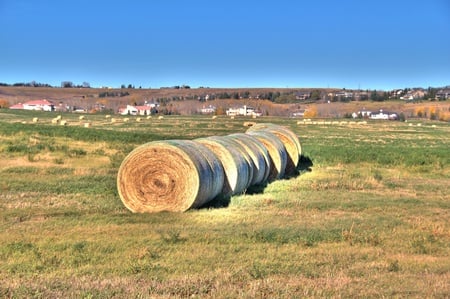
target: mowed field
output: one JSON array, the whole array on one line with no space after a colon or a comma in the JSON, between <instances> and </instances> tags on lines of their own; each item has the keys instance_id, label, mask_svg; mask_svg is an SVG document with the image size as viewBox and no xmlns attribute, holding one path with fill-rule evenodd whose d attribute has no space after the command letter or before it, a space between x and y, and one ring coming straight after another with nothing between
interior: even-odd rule
<instances>
[{"instance_id":1,"label":"mowed field","mask_svg":"<svg viewBox=\"0 0 450 299\"><path fill-rule=\"evenodd\" d=\"M0 297L15 298L256 298L348 297L448 298L450 291L450 124L443 122L400 122L378 121L356 122L329 121L305 124L289 118L263 117L257 119L197 116L166 116L162 119L96 115L80 115L3 110L0 117ZM209 207L181 213L134 214L125 208L118 195L116 185L117 171L124 157L137 146L150 141L166 139L187 139L247 131L246 121L269 122L287 126L299 136L304 150L298 176L273 182L265 187L231 198L227 206L212 203ZM58 114L62 119L57 123L51 123Z\"/></svg>"}]
</instances>

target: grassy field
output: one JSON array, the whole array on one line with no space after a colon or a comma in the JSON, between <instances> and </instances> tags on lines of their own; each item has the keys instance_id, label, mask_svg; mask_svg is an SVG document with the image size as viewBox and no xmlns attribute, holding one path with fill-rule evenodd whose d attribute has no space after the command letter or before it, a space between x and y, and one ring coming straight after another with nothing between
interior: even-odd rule
<instances>
[{"instance_id":1,"label":"grassy field","mask_svg":"<svg viewBox=\"0 0 450 299\"><path fill-rule=\"evenodd\" d=\"M352 297L448 298L450 291L450 160L450 124L439 122L392 122L297 124L297 120L285 118L262 118L250 121L275 123L288 126L298 135L305 150L298 177L271 183L259 192L233 197L227 207L211 207L180 213L132 214L121 203L116 187L117 170L126 154L137 146L149 141L176 138L189 139L205 136L244 132L244 118L172 117L144 119L117 117L114 122L102 115L88 115L81 121L77 115L61 114L67 125L52 124L53 113L0 110L0 278L0 297L13 298L247 298Z\"/></svg>"}]
</instances>

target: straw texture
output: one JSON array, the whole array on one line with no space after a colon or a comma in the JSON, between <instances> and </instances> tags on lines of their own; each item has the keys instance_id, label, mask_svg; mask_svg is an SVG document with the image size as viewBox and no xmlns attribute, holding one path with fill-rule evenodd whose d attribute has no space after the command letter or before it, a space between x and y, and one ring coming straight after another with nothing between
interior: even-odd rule
<instances>
[{"instance_id":1,"label":"straw texture","mask_svg":"<svg viewBox=\"0 0 450 299\"><path fill-rule=\"evenodd\" d=\"M284 145L286 149L287 153L287 163L285 171L285 175L289 176L296 174L297 168L302 151L301 144L296 134L289 129L285 127L269 123L261 123L253 126L249 128L246 132L247 133L254 131L267 131L272 133L276 135Z\"/></svg>"},{"instance_id":2,"label":"straw texture","mask_svg":"<svg viewBox=\"0 0 450 299\"><path fill-rule=\"evenodd\" d=\"M151 212L170 211L181 212L193 208L197 208L219 195L223 188L224 176L224 171L221 163L218 159L207 147L189 140L170 140L165 142L160 141L148 143L140 146L131 152L124 160L119 169L117 183L120 198L126 207L133 212Z\"/></svg>"}]
</instances>

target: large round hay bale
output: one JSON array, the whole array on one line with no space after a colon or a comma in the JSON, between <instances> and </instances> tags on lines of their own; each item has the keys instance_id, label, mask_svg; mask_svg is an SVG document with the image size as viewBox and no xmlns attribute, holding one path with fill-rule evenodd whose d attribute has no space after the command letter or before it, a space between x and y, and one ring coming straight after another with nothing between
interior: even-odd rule
<instances>
[{"instance_id":1,"label":"large round hay bale","mask_svg":"<svg viewBox=\"0 0 450 299\"><path fill-rule=\"evenodd\" d=\"M250 184L252 177L251 167L248 162L232 142L223 138L216 136L212 136L207 138L201 138L194 140L209 148L219 159L223 165L225 177L222 193L222 197L228 197L232 195L244 193L243 192L247 189Z\"/></svg>"},{"instance_id":2,"label":"large round hay bale","mask_svg":"<svg viewBox=\"0 0 450 299\"><path fill-rule=\"evenodd\" d=\"M282 141L274 134L269 131L259 130L261 131L249 131L248 134L258 139L266 148L269 156L270 162L270 170L268 180L270 182L284 177L287 161L287 152L285 147Z\"/></svg>"},{"instance_id":3,"label":"large round hay bale","mask_svg":"<svg viewBox=\"0 0 450 299\"><path fill-rule=\"evenodd\" d=\"M263 144L257 139L248 134L240 133L231 134L224 137L228 139L232 139L241 144L250 157L253 163L254 167L253 179L252 180L251 185L257 185L264 184L267 180L270 170L270 163L268 154L267 150Z\"/></svg>"},{"instance_id":4,"label":"large round hay bale","mask_svg":"<svg viewBox=\"0 0 450 299\"><path fill-rule=\"evenodd\" d=\"M289 129L285 127L269 123L261 123L253 126L248 129L247 133L252 131L261 130L268 131L276 135L283 143L286 149L288 156L286 168L285 173L287 175L292 175L296 173L300 157L302 150L300 142L297 135Z\"/></svg>"},{"instance_id":5,"label":"large round hay bale","mask_svg":"<svg viewBox=\"0 0 450 299\"><path fill-rule=\"evenodd\" d=\"M197 208L218 196L223 189L224 177L224 171L221 163L211 150L199 143L188 140L170 140L152 142L139 146L126 157L119 168L117 183L119 195L125 206L133 212L150 212L171 211L178 212L185 211L191 208Z\"/></svg>"},{"instance_id":6,"label":"large round hay bale","mask_svg":"<svg viewBox=\"0 0 450 299\"><path fill-rule=\"evenodd\" d=\"M246 168L248 171L246 176L239 174L239 175L244 182L247 181L247 183L245 186L244 191L251 186L255 176L256 168L254 164L253 160L245 147L239 142L233 139L226 136L210 136L209 139L217 140L224 143L227 147L232 148L236 153L236 155L240 156L243 160L247 167Z\"/></svg>"}]
</instances>

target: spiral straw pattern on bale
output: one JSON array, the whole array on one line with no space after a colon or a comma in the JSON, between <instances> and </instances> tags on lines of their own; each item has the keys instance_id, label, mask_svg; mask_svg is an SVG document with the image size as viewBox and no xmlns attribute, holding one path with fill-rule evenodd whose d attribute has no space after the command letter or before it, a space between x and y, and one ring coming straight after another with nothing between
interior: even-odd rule
<instances>
[{"instance_id":1,"label":"spiral straw pattern on bale","mask_svg":"<svg viewBox=\"0 0 450 299\"><path fill-rule=\"evenodd\" d=\"M268 178L268 182L271 182L278 179L284 178L287 161L287 154L286 149L284 145L277 136L269 131L255 130L257 131L250 131L246 133L258 139L266 148L269 156L270 164L270 170Z\"/></svg>"},{"instance_id":2,"label":"spiral straw pattern on bale","mask_svg":"<svg viewBox=\"0 0 450 299\"><path fill-rule=\"evenodd\" d=\"M225 176L225 180L223 185L222 196L227 197L234 195L243 193L249 185L249 180L251 179L250 172L250 166L245 158L240 153L238 149L229 142L223 138L215 136L212 137L195 139L195 141L202 144L210 149L220 160L224 169Z\"/></svg>"},{"instance_id":3,"label":"spiral straw pattern on bale","mask_svg":"<svg viewBox=\"0 0 450 299\"><path fill-rule=\"evenodd\" d=\"M281 141L284 145L286 149L287 154L287 163L285 171L285 175L292 175L296 173L300 157L302 150L300 142L296 134L287 128L285 127L269 123L261 123L253 126L248 129L247 133L254 131L267 131L272 133L276 135Z\"/></svg>"},{"instance_id":4,"label":"spiral straw pattern on bale","mask_svg":"<svg viewBox=\"0 0 450 299\"><path fill-rule=\"evenodd\" d=\"M202 144L187 140L171 140L151 142L140 146L131 152L124 160L119 169L117 180L117 184L120 198L126 207L133 212L154 212L167 211L180 212L199 207L218 196L223 189L224 177L224 170L221 163L215 154Z\"/></svg>"}]
</instances>

